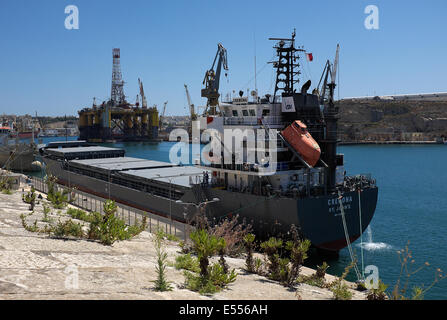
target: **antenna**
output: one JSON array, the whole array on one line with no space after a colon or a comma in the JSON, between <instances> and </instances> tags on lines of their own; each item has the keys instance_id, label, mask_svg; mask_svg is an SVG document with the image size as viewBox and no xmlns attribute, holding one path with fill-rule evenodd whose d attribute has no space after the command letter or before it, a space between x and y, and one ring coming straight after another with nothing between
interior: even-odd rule
<instances>
[{"instance_id":1,"label":"antenna","mask_svg":"<svg viewBox=\"0 0 447 320\"><path fill-rule=\"evenodd\" d=\"M256 58L256 41L255 32L254 35L254 63L255 79L255 90L257 93L257 75Z\"/></svg>"}]
</instances>

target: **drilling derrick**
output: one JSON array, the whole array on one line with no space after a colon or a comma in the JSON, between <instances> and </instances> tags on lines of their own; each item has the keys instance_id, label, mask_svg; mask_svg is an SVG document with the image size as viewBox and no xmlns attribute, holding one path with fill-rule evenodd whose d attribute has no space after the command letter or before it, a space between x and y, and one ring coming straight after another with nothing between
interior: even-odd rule
<instances>
[{"instance_id":1,"label":"drilling derrick","mask_svg":"<svg viewBox=\"0 0 447 320\"><path fill-rule=\"evenodd\" d=\"M114 106L119 105L125 103L125 98L123 89L124 85L124 81L122 80L122 76L120 62L120 48L113 48L113 67L112 76L111 97L111 101Z\"/></svg>"},{"instance_id":2,"label":"drilling derrick","mask_svg":"<svg viewBox=\"0 0 447 320\"><path fill-rule=\"evenodd\" d=\"M120 49L116 48L113 51L113 58L112 81L110 100L98 106L95 102L92 108L85 108L78 112L80 118L79 123L80 139L92 142L123 141L157 141L159 129L159 116L156 107L147 108L147 102L143 87L143 83L138 78L141 100L141 108L139 103L131 104L125 100L124 90L123 92L124 83L122 76L120 62Z\"/></svg>"}]
</instances>

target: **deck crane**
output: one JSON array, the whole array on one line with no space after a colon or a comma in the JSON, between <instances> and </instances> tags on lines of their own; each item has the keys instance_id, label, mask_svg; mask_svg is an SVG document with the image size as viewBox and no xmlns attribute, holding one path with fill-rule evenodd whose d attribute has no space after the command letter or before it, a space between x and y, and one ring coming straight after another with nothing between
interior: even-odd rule
<instances>
[{"instance_id":1,"label":"deck crane","mask_svg":"<svg viewBox=\"0 0 447 320\"><path fill-rule=\"evenodd\" d=\"M184 85L186 92L187 100L190 111L191 121L195 121L197 118L197 114L195 113L194 104L191 103L191 100L189 92L186 84L184 84Z\"/></svg>"},{"instance_id":2,"label":"deck crane","mask_svg":"<svg viewBox=\"0 0 447 320\"><path fill-rule=\"evenodd\" d=\"M206 71L203 83L205 87L201 92L201 96L208 99L207 104L205 111L205 114L210 115L217 115L217 110L219 95L219 85L221 70L223 65L224 70L228 71L227 56L227 51L220 42L219 44L217 52L212 65L210 69ZM219 59L216 67L216 71L214 71L214 68L218 55ZM227 73L224 74L227 76Z\"/></svg>"},{"instance_id":3,"label":"deck crane","mask_svg":"<svg viewBox=\"0 0 447 320\"><path fill-rule=\"evenodd\" d=\"M147 107L147 102L146 97L144 93L143 84L140 79L139 77L138 80L139 86L141 99L142 103L142 108L146 109Z\"/></svg>"}]
</instances>

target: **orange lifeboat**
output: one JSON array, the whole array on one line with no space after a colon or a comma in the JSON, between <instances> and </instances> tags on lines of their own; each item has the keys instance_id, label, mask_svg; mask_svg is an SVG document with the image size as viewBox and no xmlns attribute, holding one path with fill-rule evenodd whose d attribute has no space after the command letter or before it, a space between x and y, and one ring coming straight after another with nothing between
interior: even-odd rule
<instances>
[{"instance_id":1,"label":"orange lifeboat","mask_svg":"<svg viewBox=\"0 0 447 320\"><path fill-rule=\"evenodd\" d=\"M309 133L305 124L298 120L296 120L284 130L281 133L284 138L302 157L310 166L314 167L318 161L321 154L321 150L318 144Z\"/></svg>"}]
</instances>

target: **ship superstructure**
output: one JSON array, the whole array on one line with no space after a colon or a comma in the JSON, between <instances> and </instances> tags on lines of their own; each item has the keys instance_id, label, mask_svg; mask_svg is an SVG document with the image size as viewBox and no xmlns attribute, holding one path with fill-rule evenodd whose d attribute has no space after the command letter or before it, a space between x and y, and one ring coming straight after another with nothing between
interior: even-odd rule
<instances>
[{"instance_id":1,"label":"ship superstructure","mask_svg":"<svg viewBox=\"0 0 447 320\"><path fill-rule=\"evenodd\" d=\"M212 170L211 185L221 189L245 195L258 196L258 200L265 205L250 204L247 200L235 201L236 205L226 207L226 211L247 212L246 218L252 219L253 225L259 234L265 235L288 232L292 222L300 228L304 237L311 239L314 245L323 249L335 251L347 245L346 238L357 239L370 222L376 208L378 190L373 179L368 175L353 177L346 176L343 154L337 154L338 108L334 102L339 46L338 45L334 62L327 61L319 83L309 94L312 83L310 80L300 85L299 53L306 53L302 47L295 48L295 31L291 38L270 38L278 42L274 47L278 58L271 63L276 70L276 82L273 94L259 98L256 93L251 100L240 91L240 96L219 104L220 116L204 115L200 124L206 123L206 129L209 129L208 136L216 137L224 147L209 151L209 163L202 163L202 169ZM296 130L304 130L301 137L315 142L302 145L301 148L318 148L318 157L313 164L305 160L306 149L301 149L296 137L289 137L289 129L296 125ZM233 142L240 141L241 147L238 152L235 148L230 151L236 154L230 163L225 158L225 135L233 131ZM250 161L249 151L274 145L276 154L275 163L268 163L272 161L268 151L272 152L272 147ZM349 220L346 233L343 228L341 217L342 211L340 204L343 203L343 214ZM282 210L279 203L293 200L292 208ZM210 196L223 196L219 192L210 191ZM273 172L260 169L274 165ZM332 241L321 241L332 233ZM265 141L259 141L259 131L266 133L260 138ZM275 203L271 208L266 202ZM247 134L251 130L254 134Z\"/></svg>"}]
</instances>

